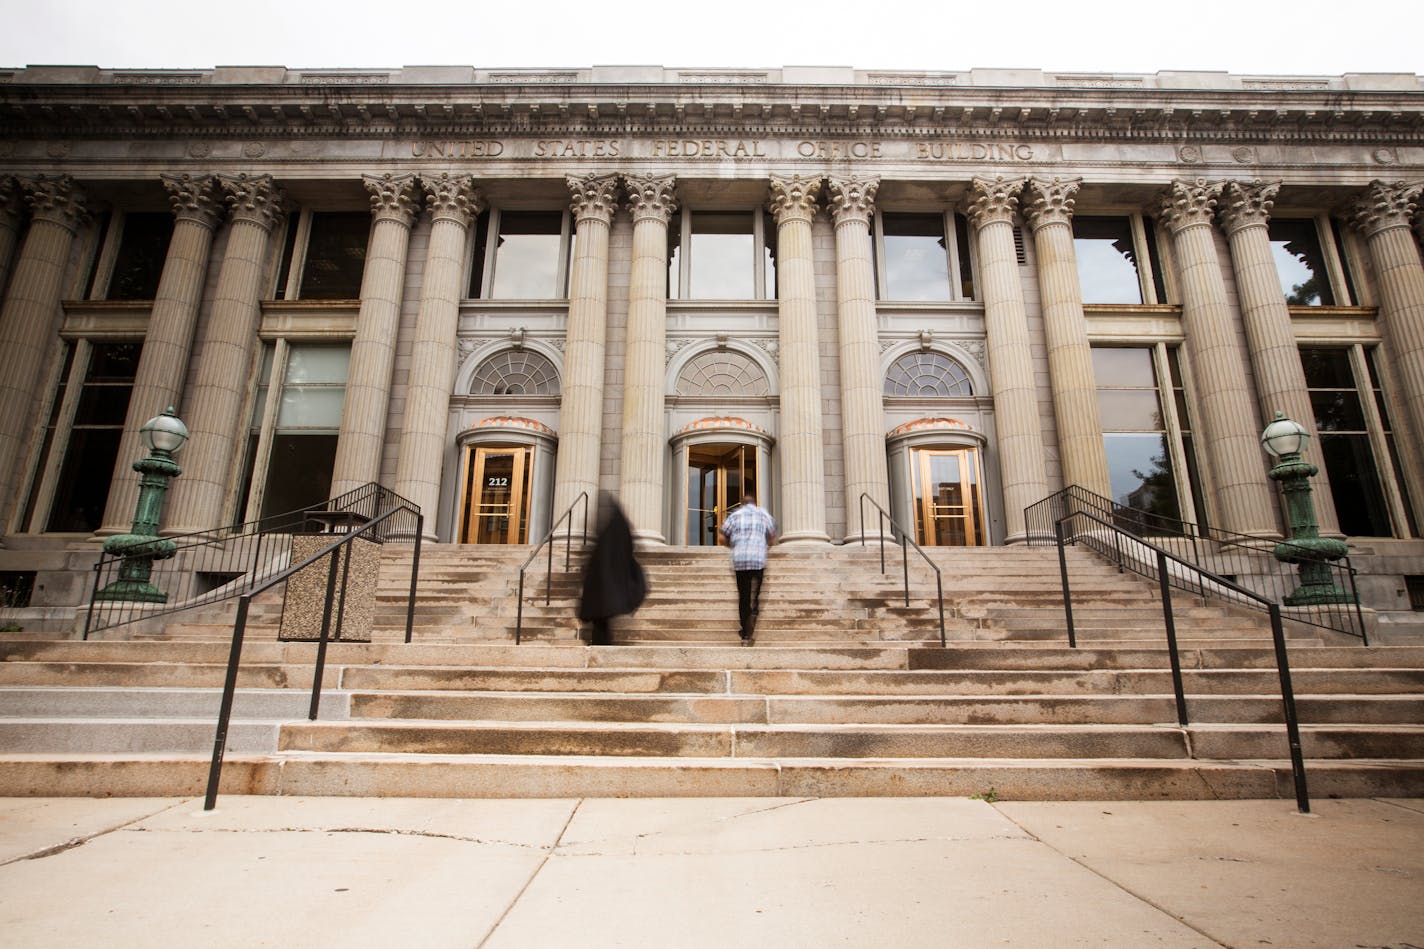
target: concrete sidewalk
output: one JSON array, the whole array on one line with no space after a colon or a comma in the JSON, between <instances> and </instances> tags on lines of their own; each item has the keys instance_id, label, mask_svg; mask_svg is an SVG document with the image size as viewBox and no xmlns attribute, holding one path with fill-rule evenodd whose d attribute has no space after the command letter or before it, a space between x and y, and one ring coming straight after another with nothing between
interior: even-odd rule
<instances>
[{"instance_id":1,"label":"concrete sidewalk","mask_svg":"<svg viewBox=\"0 0 1424 949\"><path fill-rule=\"evenodd\" d=\"M959 798L458 800L252 797L228 795L206 815L198 799L0 799L0 932L6 946L561 947L895 946L1243 946L1424 947L1424 800L1320 800L1308 816L1286 801L1123 803L990 803Z\"/></svg>"}]
</instances>

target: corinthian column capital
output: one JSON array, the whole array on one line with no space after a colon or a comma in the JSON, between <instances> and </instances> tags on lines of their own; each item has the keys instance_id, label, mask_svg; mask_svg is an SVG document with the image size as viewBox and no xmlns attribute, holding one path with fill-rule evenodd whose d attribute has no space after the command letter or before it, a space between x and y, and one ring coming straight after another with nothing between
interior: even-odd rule
<instances>
[{"instance_id":1,"label":"corinthian column capital","mask_svg":"<svg viewBox=\"0 0 1424 949\"><path fill-rule=\"evenodd\" d=\"M221 217L222 207L217 183L211 175L161 174L160 178L169 195L170 204L176 219L192 221L210 229L215 228Z\"/></svg>"},{"instance_id":2,"label":"corinthian column capital","mask_svg":"<svg viewBox=\"0 0 1424 949\"><path fill-rule=\"evenodd\" d=\"M616 208L619 179L617 175L600 175L595 172L580 176L566 176L566 183L572 196L570 207L576 223L586 219L598 220L605 224L610 224Z\"/></svg>"},{"instance_id":3,"label":"corinthian column capital","mask_svg":"<svg viewBox=\"0 0 1424 949\"><path fill-rule=\"evenodd\" d=\"M362 181L369 193L373 218L377 220L393 220L407 227L412 225L419 212L419 203L415 174L403 174L385 173L378 175L362 175Z\"/></svg>"},{"instance_id":4,"label":"corinthian column capital","mask_svg":"<svg viewBox=\"0 0 1424 949\"><path fill-rule=\"evenodd\" d=\"M1059 223L1070 226L1077 192L1082 182L1081 178L1064 179L1056 177L1049 179L1029 177L1026 187L1027 202L1023 213L1032 230L1036 231L1045 225Z\"/></svg>"},{"instance_id":5,"label":"corinthian column capital","mask_svg":"<svg viewBox=\"0 0 1424 949\"><path fill-rule=\"evenodd\" d=\"M677 207L675 191L676 181L675 176L625 175L622 180L628 199L628 208L635 223L644 219L656 219L666 224Z\"/></svg>"},{"instance_id":6,"label":"corinthian column capital","mask_svg":"<svg viewBox=\"0 0 1424 949\"><path fill-rule=\"evenodd\" d=\"M878 177L835 177L828 179L829 189L829 202L834 224L838 226L846 222L856 221L867 224L874 212L874 203L880 181Z\"/></svg>"},{"instance_id":7,"label":"corinthian column capital","mask_svg":"<svg viewBox=\"0 0 1424 949\"><path fill-rule=\"evenodd\" d=\"M1250 182L1228 181L1223 187L1217 211L1217 220L1228 235L1246 226L1266 226L1276 195L1281 185L1281 181L1266 182L1258 179Z\"/></svg>"},{"instance_id":8,"label":"corinthian column capital","mask_svg":"<svg viewBox=\"0 0 1424 949\"><path fill-rule=\"evenodd\" d=\"M13 177L2 177L0 181L0 222L17 223L23 211L23 194L20 185Z\"/></svg>"},{"instance_id":9,"label":"corinthian column capital","mask_svg":"<svg viewBox=\"0 0 1424 949\"><path fill-rule=\"evenodd\" d=\"M1025 176L1011 177L997 176L993 178L976 177L972 179L970 192L966 199L964 210L975 228L980 229L989 223L1000 222L1011 223L1019 205L1020 195L1027 180Z\"/></svg>"},{"instance_id":10,"label":"corinthian column capital","mask_svg":"<svg viewBox=\"0 0 1424 949\"><path fill-rule=\"evenodd\" d=\"M1174 233L1194 225L1210 225L1222 190L1221 182L1209 182L1204 177L1191 180L1177 179L1159 196L1158 217Z\"/></svg>"},{"instance_id":11,"label":"corinthian column capital","mask_svg":"<svg viewBox=\"0 0 1424 949\"><path fill-rule=\"evenodd\" d=\"M246 221L255 224L270 232L281 212L285 196L280 188L276 186L270 175L244 175L217 175L218 181L224 191L234 221Z\"/></svg>"},{"instance_id":12,"label":"corinthian column capital","mask_svg":"<svg viewBox=\"0 0 1424 949\"><path fill-rule=\"evenodd\" d=\"M447 172L429 176L422 176L421 181L427 196L427 205L434 221L451 220L467 228L485 207L483 196L471 176L453 175Z\"/></svg>"},{"instance_id":13,"label":"corinthian column capital","mask_svg":"<svg viewBox=\"0 0 1424 949\"><path fill-rule=\"evenodd\" d=\"M84 205L85 197L82 191L75 186L72 177L66 175L54 177L39 175L33 178L20 178L19 183L34 220L55 223L73 232L88 219L88 212Z\"/></svg>"},{"instance_id":14,"label":"corinthian column capital","mask_svg":"<svg viewBox=\"0 0 1424 949\"><path fill-rule=\"evenodd\" d=\"M1399 182L1388 183L1378 179L1371 182L1364 193L1344 207L1343 216L1349 225L1368 237L1381 231L1396 227L1408 227L1411 218L1417 210L1424 184Z\"/></svg>"},{"instance_id":15,"label":"corinthian column capital","mask_svg":"<svg viewBox=\"0 0 1424 949\"><path fill-rule=\"evenodd\" d=\"M772 175L770 179L770 197L768 206L778 226L784 222L795 221L811 222L815 217L818 207L818 200L823 179L819 177L804 177L799 175L783 176Z\"/></svg>"}]
</instances>

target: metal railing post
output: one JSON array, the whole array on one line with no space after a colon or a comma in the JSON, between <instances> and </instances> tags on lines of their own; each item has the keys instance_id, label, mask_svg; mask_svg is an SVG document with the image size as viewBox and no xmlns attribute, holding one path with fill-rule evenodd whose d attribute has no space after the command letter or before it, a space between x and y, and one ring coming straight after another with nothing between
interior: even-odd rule
<instances>
[{"instance_id":1,"label":"metal railing post","mask_svg":"<svg viewBox=\"0 0 1424 949\"><path fill-rule=\"evenodd\" d=\"M413 621L417 588L423 529L423 514L416 514L416 524L415 539L413 551L411 577L406 620L405 643L412 643Z\"/></svg>"},{"instance_id":2,"label":"metal railing post","mask_svg":"<svg viewBox=\"0 0 1424 949\"><path fill-rule=\"evenodd\" d=\"M1278 604L1271 604L1270 609L1272 632L1283 702L1283 711L1287 733L1297 805L1300 813L1309 813L1310 809L1297 716L1280 608Z\"/></svg>"},{"instance_id":3,"label":"metal railing post","mask_svg":"<svg viewBox=\"0 0 1424 949\"><path fill-rule=\"evenodd\" d=\"M318 715L324 667L331 628L332 611L336 585L337 563L343 548L338 547L330 553L331 562L328 573L323 619L319 638L312 691L309 709L309 720L316 720ZM349 565L349 543L348 541L346 561ZM345 592L343 588L343 605Z\"/></svg>"},{"instance_id":4,"label":"metal railing post","mask_svg":"<svg viewBox=\"0 0 1424 949\"><path fill-rule=\"evenodd\" d=\"M251 596L245 594L239 601L221 703L205 798L204 810L211 810L215 807L222 765L237 681L240 657Z\"/></svg>"},{"instance_id":5,"label":"metal railing post","mask_svg":"<svg viewBox=\"0 0 1424 949\"><path fill-rule=\"evenodd\" d=\"M1162 598L1165 626L1178 720L1180 726L1185 727L1189 724L1188 719L1175 627L1167 569L1167 559L1164 551L1158 550L1157 555L1159 586Z\"/></svg>"},{"instance_id":6,"label":"metal railing post","mask_svg":"<svg viewBox=\"0 0 1424 949\"><path fill-rule=\"evenodd\" d=\"M1055 522L1055 534L1057 542L1059 560L1068 637L1070 648L1076 648L1075 627L1071 602L1071 596L1066 556L1064 529L1066 517Z\"/></svg>"}]
</instances>

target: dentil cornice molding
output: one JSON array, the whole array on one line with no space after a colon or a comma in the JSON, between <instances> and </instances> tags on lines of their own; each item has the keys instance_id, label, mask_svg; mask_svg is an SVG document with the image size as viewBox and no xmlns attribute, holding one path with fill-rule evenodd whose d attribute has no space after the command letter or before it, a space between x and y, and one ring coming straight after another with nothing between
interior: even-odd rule
<instances>
[{"instance_id":1,"label":"dentil cornice molding","mask_svg":"<svg viewBox=\"0 0 1424 949\"><path fill-rule=\"evenodd\" d=\"M1077 192L1082 182L1081 178L1066 179L1055 177L1050 179L1035 177L1030 177L1025 188L1026 201L1023 214L1031 229L1035 231L1048 224L1062 224L1070 227Z\"/></svg>"},{"instance_id":2,"label":"dentil cornice molding","mask_svg":"<svg viewBox=\"0 0 1424 949\"><path fill-rule=\"evenodd\" d=\"M222 218L222 196L217 182L211 174L161 174L160 178L169 196L170 206L177 220L190 221L210 229L214 229Z\"/></svg>"},{"instance_id":3,"label":"dentil cornice molding","mask_svg":"<svg viewBox=\"0 0 1424 949\"><path fill-rule=\"evenodd\" d=\"M1224 184L1217 206L1217 220L1228 235L1246 226L1266 226L1277 194L1282 181L1263 181L1258 179L1250 182L1229 181Z\"/></svg>"},{"instance_id":4,"label":"dentil cornice molding","mask_svg":"<svg viewBox=\"0 0 1424 949\"><path fill-rule=\"evenodd\" d=\"M828 180L829 190L829 205L834 223L838 228L842 223L857 222L868 225L875 208L875 198L880 182L879 177L848 177L832 177Z\"/></svg>"},{"instance_id":5,"label":"dentil cornice molding","mask_svg":"<svg viewBox=\"0 0 1424 949\"><path fill-rule=\"evenodd\" d=\"M1210 182L1204 178L1174 180L1160 197L1157 211L1161 221L1174 233L1191 226L1210 226L1222 189L1222 182Z\"/></svg>"},{"instance_id":6,"label":"dentil cornice molding","mask_svg":"<svg viewBox=\"0 0 1424 949\"><path fill-rule=\"evenodd\" d=\"M1364 193L1344 207L1342 215L1350 226L1368 237L1392 228L1410 226L1410 222L1416 211L1424 188L1424 183L1386 182L1377 179L1371 182Z\"/></svg>"},{"instance_id":7,"label":"dentil cornice molding","mask_svg":"<svg viewBox=\"0 0 1424 949\"><path fill-rule=\"evenodd\" d=\"M235 175L218 175L217 179L226 195L226 199L233 221L243 221L255 224L270 232L281 212L285 196L270 175L257 175L239 174Z\"/></svg>"},{"instance_id":8,"label":"dentil cornice molding","mask_svg":"<svg viewBox=\"0 0 1424 949\"><path fill-rule=\"evenodd\" d=\"M83 192L75 186L72 178L66 175L58 176L39 175L33 178L20 178L19 183L25 194L25 201L31 212L33 220L54 223L74 232L89 218Z\"/></svg>"},{"instance_id":9,"label":"dentil cornice molding","mask_svg":"<svg viewBox=\"0 0 1424 949\"><path fill-rule=\"evenodd\" d=\"M595 172L580 176L566 176L566 184L572 196L570 207L576 223L587 219L600 221L606 225L610 224L616 211L619 176L615 174L600 174Z\"/></svg>"},{"instance_id":10,"label":"dentil cornice molding","mask_svg":"<svg viewBox=\"0 0 1424 949\"><path fill-rule=\"evenodd\" d=\"M427 198L427 206L434 221L452 221L467 228L486 206L482 193L471 176L446 173L436 175L420 176Z\"/></svg>"},{"instance_id":11,"label":"dentil cornice molding","mask_svg":"<svg viewBox=\"0 0 1424 949\"><path fill-rule=\"evenodd\" d=\"M626 175L621 178L628 198L628 208L635 223L645 219L655 219L666 225L677 207L675 176Z\"/></svg>"},{"instance_id":12,"label":"dentil cornice molding","mask_svg":"<svg viewBox=\"0 0 1424 949\"><path fill-rule=\"evenodd\" d=\"M362 175L362 180L370 195L372 213L375 220L393 220L407 227L412 226L419 213L419 196L417 188L417 177L413 174L403 174L385 173L376 175Z\"/></svg>"},{"instance_id":13,"label":"dentil cornice molding","mask_svg":"<svg viewBox=\"0 0 1424 949\"><path fill-rule=\"evenodd\" d=\"M997 176L993 178L977 177L972 179L970 192L966 195L964 211L975 228L980 229L991 223L1001 222L1012 224L1020 201L1020 195L1024 188L1027 180L1024 176Z\"/></svg>"},{"instance_id":14,"label":"dentil cornice molding","mask_svg":"<svg viewBox=\"0 0 1424 949\"><path fill-rule=\"evenodd\" d=\"M787 176L771 175L770 180L770 195L768 207L777 225L793 222L809 223L814 220L818 207L818 200L823 181L822 177L794 175Z\"/></svg>"}]
</instances>

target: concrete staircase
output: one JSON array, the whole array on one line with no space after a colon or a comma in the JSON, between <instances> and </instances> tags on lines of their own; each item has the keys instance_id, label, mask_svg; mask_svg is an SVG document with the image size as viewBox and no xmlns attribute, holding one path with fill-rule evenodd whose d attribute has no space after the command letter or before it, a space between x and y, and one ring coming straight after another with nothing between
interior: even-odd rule
<instances>
[{"instance_id":1,"label":"concrete staircase","mask_svg":"<svg viewBox=\"0 0 1424 949\"><path fill-rule=\"evenodd\" d=\"M1066 648L1055 551L1013 548L935 551L945 579L947 648L940 647L938 617L925 596L927 568L912 564L911 604L905 607L897 550L883 576L875 549L776 550L770 565L756 647L736 648L735 593L724 550L665 549L643 555L653 589L648 604L614 628L620 646L588 648L576 638L577 568L554 571L551 604L525 602L525 645L513 645L513 573L528 551L437 547L424 553L414 644L402 640L409 551L387 550L372 642L331 646L318 722L306 718L316 646L275 641L275 623L251 628L224 772L224 793L420 796L682 796L995 795L1007 799L1289 798L1293 796L1273 654L1261 620L1231 608L1179 601L1178 625L1191 726L1178 726L1154 588L1076 551L1072 566L1081 649ZM231 627L217 616L173 626L167 641L0 641L0 795L194 795L204 787ZM1316 796L1424 795L1424 647L1338 644L1304 632L1290 648L1311 791Z\"/></svg>"}]
</instances>

